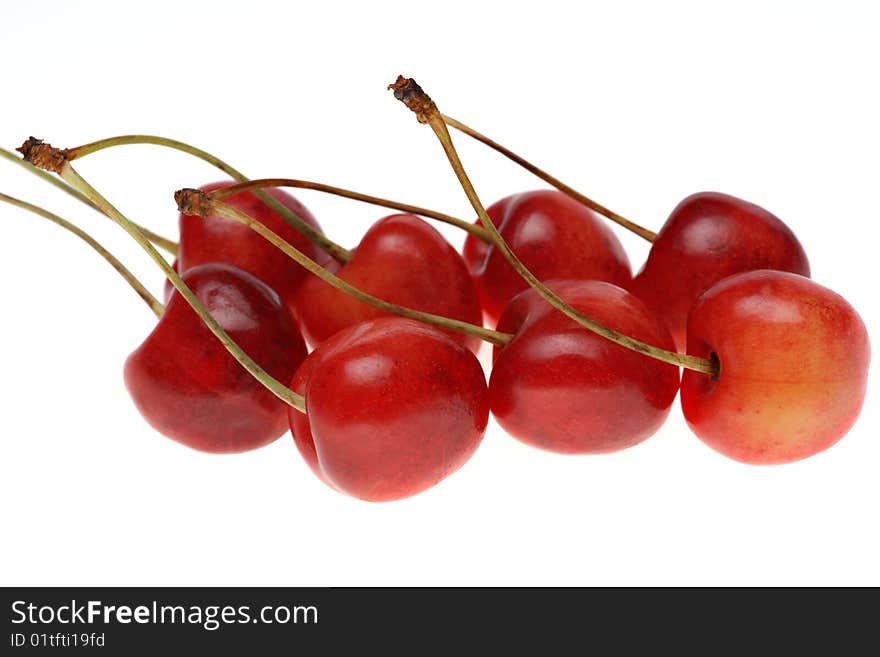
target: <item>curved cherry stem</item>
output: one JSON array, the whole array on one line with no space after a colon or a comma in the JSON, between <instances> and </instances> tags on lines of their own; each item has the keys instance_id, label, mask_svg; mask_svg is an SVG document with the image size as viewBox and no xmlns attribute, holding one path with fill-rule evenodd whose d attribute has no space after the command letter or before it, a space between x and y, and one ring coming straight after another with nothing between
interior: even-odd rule
<instances>
[{"instance_id":1,"label":"curved cherry stem","mask_svg":"<svg viewBox=\"0 0 880 657\"><path fill-rule=\"evenodd\" d=\"M68 160L71 161L107 148L123 145L148 144L162 146L183 152L196 157L214 166L239 182L247 182L249 178L219 158L201 149L180 141L152 135L124 135L105 139L76 147L65 151ZM317 246L341 263L348 262L351 258L351 252L330 239L317 229L306 222L278 200L260 189L253 192L266 204L285 219L290 225L301 233L313 244Z\"/></svg>"},{"instance_id":2,"label":"curved cherry stem","mask_svg":"<svg viewBox=\"0 0 880 657\"><path fill-rule=\"evenodd\" d=\"M458 156L442 116L433 101L414 80L399 76L396 82L389 86L396 97L415 113L420 123L428 123L441 143L449 161L459 180L466 195L483 223L494 235L495 244L518 274L522 276L537 293L555 308L584 327L622 346L661 361L716 377L718 373L718 364L710 360L665 350L639 341L608 328L584 315L573 308L535 277L511 250L486 212Z\"/></svg>"},{"instance_id":3,"label":"curved cherry stem","mask_svg":"<svg viewBox=\"0 0 880 657\"><path fill-rule=\"evenodd\" d=\"M296 179L281 178L253 179L254 180L225 187L210 192L210 196L216 200L222 201L236 194L261 188L274 187L288 187L313 190L355 200L412 214L419 215L440 221L455 226L464 230L487 243L493 243L491 233L478 225L453 216L417 206L398 202L353 191L338 187L315 182Z\"/></svg>"},{"instance_id":4,"label":"curved cherry stem","mask_svg":"<svg viewBox=\"0 0 880 657\"><path fill-rule=\"evenodd\" d=\"M616 213L581 193L502 145L451 117L441 114L442 120L448 125L471 137L498 152L570 197L646 240L650 242L655 241L656 233Z\"/></svg>"},{"instance_id":5,"label":"curved cherry stem","mask_svg":"<svg viewBox=\"0 0 880 657\"><path fill-rule=\"evenodd\" d=\"M164 312L164 305L155 298L141 281L111 253L89 234L70 222L41 207L0 192L0 201L4 202L28 211L44 218L69 231L87 243L113 267L129 284L134 290L146 303L158 318L161 318Z\"/></svg>"},{"instance_id":6,"label":"curved cherry stem","mask_svg":"<svg viewBox=\"0 0 880 657\"><path fill-rule=\"evenodd\" d=\"M39 168L56 173L69 184L87 197L100 208L102 212L125 230L163 271L174 287L194 310L207 327L235 359L254 377L281 400L305 414L305 400L269 374L237 345L199 300L178 274L153 246L141 231L82 177L78 173L67 159L66 151L56 148L30 137L19 150L26 159Z\"/></svg>"},{"instance_id":7,"label":"curved cherry stem","mask_svg":"<svg viewBox=\"0 0 880 657\"><path fill-rule=\"evenodd\" d=\"M62 181L50 174L34 166L17 155L0 147L0 156L24 168L79 201L99 212L102 211L85 196ZM150 241L172 255L177 255L177 243L154 232L145 227L135 224L145 235Z\"/></svg>"},{"instance_id":8,"label":"curved cherry stem","mask_svg":"<svg viewBox=\"0 0 880 657\"><path fill-rule=\"evenodd\" d=\"M183 189L175 192L175 199L181 212L185 214L205 217L210 216L219 216L246 226L257 233L311 273L332 286L360 301L385 312L416 320L442 328L476 336L495 345L503 346L512 339L513 335L492 330L462 321L397 305L364 292L328 271L260 222L246 214L214 197L214 193L206 193L197 189Z\"/></svg>"}]
</instances>

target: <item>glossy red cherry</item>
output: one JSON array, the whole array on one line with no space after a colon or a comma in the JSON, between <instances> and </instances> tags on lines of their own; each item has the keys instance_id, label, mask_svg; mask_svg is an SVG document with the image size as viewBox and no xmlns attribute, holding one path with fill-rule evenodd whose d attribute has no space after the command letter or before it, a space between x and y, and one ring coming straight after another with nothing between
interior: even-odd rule
<instances>
[{"instance_id":1,"label":"glossy red cherry","mask_svg":"<svg viewBox=\"0 0 880 657\"><path fill-rule=\"evenodd\" d=\"M516 334L504 348L497 348L489 388L491 410L498 422L511 436L536 447L560 453L601 453L621 450L645 440L659 428L668 414L679 385L678 368L622 347L585 329L550 306L531 289L513 297L500 318L498 330ZM672 350L673 342L665 326L632 294L609 283L598 281L570 280L549 282L549 287L575 308L604 325L653 346Z\"/></svg>"},{"instance_id":2,"label":"glossy red cherry","mask_svg":"<svg viewBox=\"0 0 880 657\"><path fill-rule=\"evenodd\" d=\"M697 356L717 358L721 368L717 380L687 370L683 378L681 400L685 418L700 440L728 457L750 464L778 464L799 460L830 447L844 435L857 419L865 396L870 349L866 327L852 306L837 294L802 276L776 271L754 271L727 278L705 292L693 307L688 325L688 352Z\"/></svg>"},{"instance_id":3,"label":"glossy red cherry","mask_svg":"<svg viewBox=\"0 0 880 657\"><path fill-rule=\"evenodd\" d=\"M369 501L386 501L410 496L431 487L461 467L479 446L488 421L488 401L484 374L474 354L439 330L405 318L382 318L348 327L321 344L303 363L290 386L305 397L307 414L290 409L291 427L297 446L310 466L326 483L352 496Z\"/></svg>"},{"instance_id":4,"label":"glossy red cherry","mask_svg":"<svg viewBox=\"0 0 880 657\"><path fill-rule=\"evenodd\" d=\"M437 230L418 217L408 214L397 214L378 220L363 237L351 260L341 268L333 264L327 268L335 271L336 275L362 291L392 303L475 324L482 325L482 311L474 284L461 257ZM297 303L302 330L309 343L316 345L348 326L387 314L349 296L316 277L310 277L300 288ZM480 339L457 332L448 332L453 338L473 350L479 347Z\"/></svg>"},{"instance_id":5,"label":"glossy red cherry","mask_svg":"<svg viewBox=\"0 0 880 657\"><path fill-rule=\"evenodd\" d=\"M728 195L705 191L687 197L673 211L654 241L643 269L636 275L629 289L665 321L673 336L678 349L683 351L685 346L687 314L698 296L718 281L736 273L761 269L775 269L809 276L810 270L806 254L792 231L779 219L759 206Z\"/></svg>"},{"instance_id":6,"label":"glossy red cherry","mask_svg":"<svg viewBox=\"0 0 880 657\"><path fill-rule=\"evenodd\" d=\"M631 270L628 258L618 239L602 219L591 210L558 191L541 190L518 194L504 198L488 208L487 213L515 254L542 281L552 279L593 279L607 281L626 288L631 282ZM528 284L512 268L498 249L469 234L464 245L464 258L476 282L483 308L492 324L496 322L508 301L516 294L528 288Z\"/></svg>"},{"instance_id":7,"label":"glossy red cherry","mask_svg":"<svg viewBox=\"0 0 880 657\"><path fill-rule=\"evenodd\" d=\"M164 435L197 450L218 453L242 452L262 446L278 438L288 427L286 405L254 379L226 350L204 325L185 300L175 291L169 301L162 317L147 339L127 359L124 369L125 384L138 409L151 426ZM274 377L288 382L306 355L304 342L286 306L275 292L252 275L228 264L212 263L191 268L182 275L184 281L239 346Z\"/></svg>"},{"instance_id":8,"label":"glossy red cherry","mask_svg":"<svg viewBox=\"0 0 880 657\"><path fill-rule=\"evenodd\" d=\"M278 293L296 316L295 295L302 281L311 276L307 271L248 227L219 217L200 217L180 214L179 271L209 262L225 262L236 266L254 275ZM256 219L315 261L323 264L331 260L324 251L313 245L301 234L251 192L243 192L227 198L224 202ZM267 189L266 192L290 209L305 222L319 229L318 223L309 211L291 195L281 189ZM230 183L213 183L199 188L208 193Z\"/></svg>"}]
</instances>

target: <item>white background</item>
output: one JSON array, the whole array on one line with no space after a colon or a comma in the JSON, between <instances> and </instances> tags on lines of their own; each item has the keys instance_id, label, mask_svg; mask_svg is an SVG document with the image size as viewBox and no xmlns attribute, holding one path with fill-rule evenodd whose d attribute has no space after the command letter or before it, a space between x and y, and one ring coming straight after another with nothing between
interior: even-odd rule
<instances>
[{"instance_id":1,"label":"white background","mask_svg":"<svg viewBox=\"0 0 880 657\"><path fill-rule=\"evenodd\" d=\"M0 12L0 59L3 71L0 144L11 149L31 134L65 147L112 135L139 132L173 136L210 150L252 176L284 175L328 182L472 217L434 136L384 89L400 72L417 78L444 111L501 140L623 214L657 230L679 199L699 189L724 191L757 202L789 222L809 253L815 279L841 293L860 311L878 346L877 248L880 117L878 16L870 3L595 3L486 3L4 3ZM154 317L98 257L77 240L32 215L0 207L3 233L0 414L0 581L7 585L379 585L880 584L878 398L872 385L859 423L836 447L799 464L765 468L740 465L713 453L688 431L677 404L662 432L630 451L602 457L557 456L520 445L492 425L479 452L460 472L425 494L393 504L368 504L334 493L312 476L287 436L264 450L228 458L195 453L158 435L138 416L122 384L122 362L151 329ZM218 178L209 166L172 151L140 145L103 152L80 162L79 170L132 218L170 235L177 229L172 191ZM0 162L0 190L43 204L94 232L159 291L160 274L120 230L12 164ZM460 152L485 202L541 185L509 162L460 137ZM314 193L301 196L332 236L351 247L382 210ZM647 255L647 244L618 230L636 270ZM458 246L462 235L443 229Z\"/></svg>"}]
</instances>

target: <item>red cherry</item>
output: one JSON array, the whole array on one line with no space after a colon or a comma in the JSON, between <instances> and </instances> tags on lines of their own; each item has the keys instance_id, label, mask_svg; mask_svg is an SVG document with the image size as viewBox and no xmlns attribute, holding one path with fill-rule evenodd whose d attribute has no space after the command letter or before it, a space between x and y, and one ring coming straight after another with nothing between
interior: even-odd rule
<instances>
[{"instance_id":1,"label":"red cherry","mask_svg":"<svg viewBox=\"0 0 880 657\"><path fill-rule=\"evenodd\" d=\"M180 214L180 240L178 256L180 271L209 262L225 262L236 266L254 275L278 293L295 315L295 294L303 280L310 276L307 271L246 226L218 217L200 217ZM268 227L312 259L323 264L330 260L326 253L314 245L251 192L235 194L224 201ZM300 202L283 190L273 188L264 190L286 206L307 223L321 229L314 217ZM224 182L205 185L199 189L208 192L230 185Z\"/></svg>"},{"instance_id":2,"label":"red cherry","mask_svg":"<svg viewBox=\"0 0 880 657\"><path fill-rule=\"evenodd\" d=\"M619 241L609 227L594 212L558 191L540 190L509 196L490 206L487 213L511 248L525 265L541 280L558 279L591 279L604 280L626 288L631 282L631 270L628 258ZM494 325L507 303L516 294L529 286L511 267L497 248L469 235L465 240L464 258L476 282L484 310Z\"/></svg>"},{"instance_id":3,"label":"red cherry","mask_svg":"<svg viewBox=\"0 0 880 657\"><path fill-rule=\"evenodd\" d=\"M154 428L168 437L200 451L223 453L239 452L260 447L278 438L287 430L286 404L279 400L234 360L178 293L174 292L160 321L144 342L127 359L124 369L125 383L139 411ZM275 292L252 275L228 264L210 263L189 269L183 275L184 281L239 346L277 379L289 381L306 354L305 345L286 306Z\"/></svg>"},{"instance_id":4,"label":"red cherry","mask_svg":"<svg viewBox=\"0 0 880 657\"><path fill-rule=\"evenodd\" d=\"M461 257L436 229L414 215L398 213L377 221L363 237L351 260L341 268L334 263L327 267L339 277L363 291L395 304L475 324L482 325L482 312L474 284ZM345 327L387 314L353 298L314 276L301 285L297 301L303 334L311 344L319 344ZM480 340L473 336L450 331L449 335L474 351L479 348Z\"/></svg>"},{"instance_id":5,"label":"red cherry","mask_svg":"<svg viewBox=\"0 0 880 657\"><path fill-rule=\"evenodd\" d=\"M616 451L635 445L652 435L661 425L668 414L679 385L678 368L629 350L586 330L551 307L531 289L514 297L505 309L498 324L498 330L514 333L514 338L503 348L497 348L489 388L491 410L501 426L512 436L535 447L562 453L600 453ZM572 306L608 327L654 346L672 350L673 343L668 331L636 297L619 287L600 281L568 280L551 282L547 285Z\"/></svg>"},{"instance_id":6,"label":"red cherry","mask_svg":"<svg viewBox=\"0 0 880 657\"><path fill-rule=\"evenodd\" d=\"M474 354L442 332L409 319L382 318L348 327L319 345L298 370L291 387L305 396L307 414L289 410L292 431L297 445L310 467L326 482L344 493L369 501L387 501L410 496L431 487L461 467L479 446L488 421L488 401L484 374Z\"/></svg>"},{"instance_id":7,"label":"red cherry","mask_svg":"<svg viewBox=\"0 0 880 657\"><path fill-rule=\"evenodd\" d=\"M806 254L792 231L779 219L759 206L728 195L711 192L704 192L689 196L676 207L656 237L644 267L634 278L630 290L647 304L668 326L681 352L685 346L687 315L696 298L715 283L733 274L760 269L775 269L809 276L810 270Z\"/></svg>"},{"instance_id":8,"label":"red cherry","mask_svg":"<svg viewBox=\"0 0 880 657\"><path fill-rule=\"evenodd\" d=\"M858 417L865 395L870 352L868 334L858 314L842 297L802 276L776 271L754 271L727 278L705 292L692 309L688 325L687 352L697 356L718 358L720 373L717 380L687 370L683 376L681 402L686 420L701 440L728 457L751 464L777 464L799 460L830 447L846 433Z\"/></svg>"}]
</instances>

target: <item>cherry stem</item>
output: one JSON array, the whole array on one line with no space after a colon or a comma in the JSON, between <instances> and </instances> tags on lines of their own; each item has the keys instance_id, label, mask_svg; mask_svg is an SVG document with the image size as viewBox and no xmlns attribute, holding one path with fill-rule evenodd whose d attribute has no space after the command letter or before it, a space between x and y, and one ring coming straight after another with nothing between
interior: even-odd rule
<instances>
[{"instance_id":1,"label":"cherry stem","mask_svg":"<svg viewBox=\"0 0 880 657\"><path fill-rule=\"evenodd\" d=\"M141 231L82 177L78 173L67 159L66 152L31 137L18 149L26 159L39 168L56 173L69 184L90 199L106 215L125 230L163 271L170 282L193 309L207 327L235 359L254 377L281 400L305 414L305 401L302 396L294 392L270 375L237 345L199 300L178 274L153 246Z\"/></svg>"},{"instance_id":2,"label":"cherry stem","mask_svg":"<svg viewBox=\"0 0 880 657\"><path fill-rule=\"evenodd\" d=\"M430 218L455 226L464 230L487 243L493 243L491 233L478 225L446 214L417 206L398 202L320 183L302 180L285 178L269 178L265 179L255 179L245 183L241 183L218 189L211 192L211 197L219 202L239 193L267 187L288 187L313 190L405 212Z\"/></svg>"},{"instance_id":3,"label":"cherry stem","mask_svg":"<svg viewBox=\"0 0 880 657\"><path fill-rule=\"evenodd\" d=\"M123 135L109 138L65 150L68 161L72 161L103 149L123 145L147 144L162 146L183 152L196 157L214 166L239 182L245 182L249 180L245 175L214 155L184 142L153 135ZM328 238L322 232L306 222L278 200L261 190L255 190L257 197L285 219L290 225L304 235L310 242L323 250L336 260L344 264L351 259L351 252Z\"/></svg>"},{"instance_id":4,"label":"cherry stem","mask_svg":"<svg viewBox=\"0 0 880 657\"><path fill-rule=\"evenodd\" d=\"M129 284L140 297L146 302L157 318L161 318L164 312L164 305L153 296L142 282L113 255L89 234L70 222L41 207L0 192L0 200L9 204L31 212L46 219L67 230L77 236L88 244L110 264Z\"/></svg>"},{"instance_id":5,"label":"cherry stem","mask_svg":"<svg viewBox=\"0 0 880 657\"><path fill-rule=\"evenodd\" d=\"M99 212L99 208L86 197L62 181L22 159L17 155L0 147L0 156L20 166L81 202ZM135 224L145 234L150 241L172 255L177 255L177 243L154 232L145 227Z\"/></svg>"},{"instance_id":6,"label":"cherry stem","mask_svg":"<svg viewBox=\"0 0 880 657\"><path fill-rule=\"evenodd\" d=\"M486 212L458 156L442 116L434 102L413 79L398 76L396 82L388 86L397 98L416 114L418 121L430 125L443 147L449 161L465 193L484 226L493 233L496 246L512 266L529 284L542 297L555 308L584 327L622 346L664 362L689 369L716 377L718 372L718 365L707 359L673 352L649 345L606 327L574 309L533 275L511 250Z\"/></svg>"},{"instance_id":7,"label":"cherry stem","mask_svg":"<svg viewBox=\"0 0 880 657\"><path fill-rule=\"evenodd\" d=\"M508 158L538 177L575 200L641 237L649 242L653 242L656 237L656 233L616 213L581 193L497 142L453 118L441 114L442 120L448 125L484 144Z\"/></svg>"},{"instance_id":8,"label":"cherry stem","mask_svg":"<svg viewBox=\"0 0 880 657\"><path fill-rule=\"evenodd\" d=\"M503 346L512 339L513 335L495 331L466 322L400 306L378 298L360 290L327 270L304 254L262 223L233 207L216 199L213 192L209 194L197 189L182 189L175 192L175 198L182 213L201 217L218 216L246 226L261 236L307 270L330 285L360 301L383 311L419 321L446 329L476 336L495 345Z\"/></svg>"}]
</instances>

